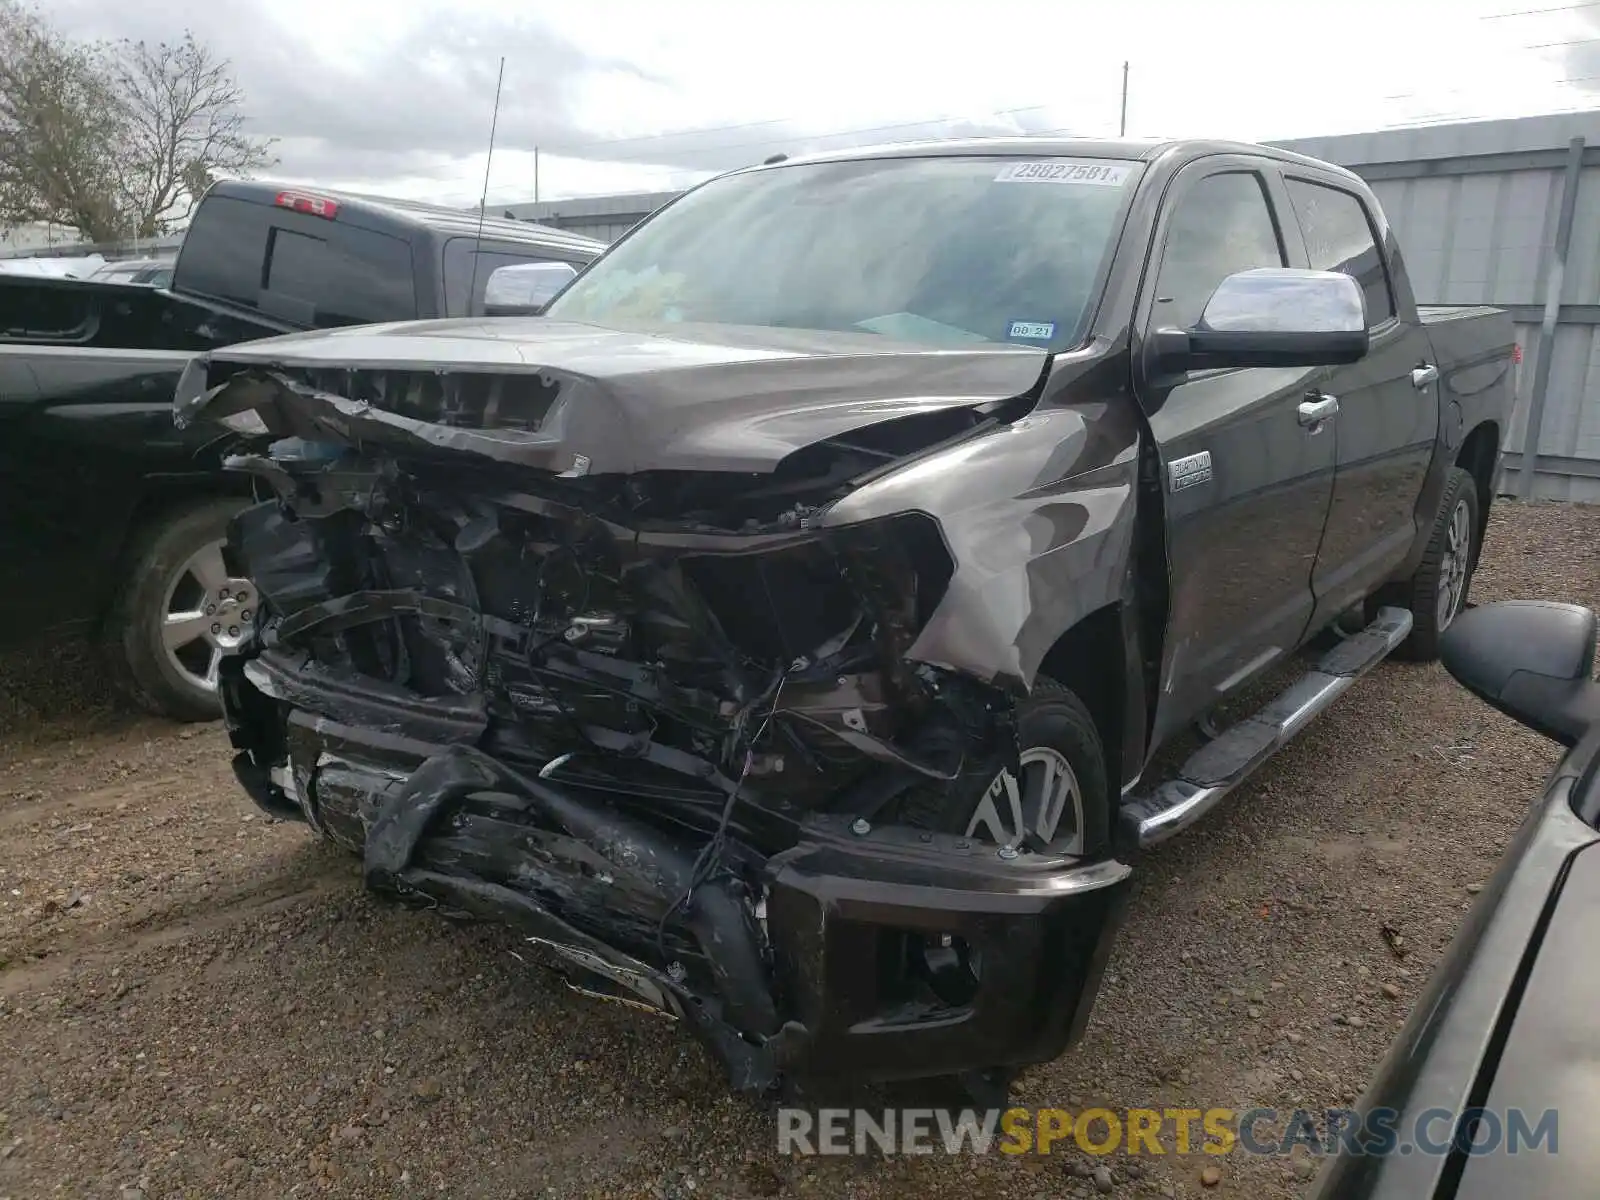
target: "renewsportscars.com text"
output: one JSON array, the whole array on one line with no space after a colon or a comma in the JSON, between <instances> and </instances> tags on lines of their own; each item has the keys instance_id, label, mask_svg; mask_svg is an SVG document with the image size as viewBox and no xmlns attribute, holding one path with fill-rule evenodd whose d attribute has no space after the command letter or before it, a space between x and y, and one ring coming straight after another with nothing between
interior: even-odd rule
<instances>
[{"instance_id":1,"label":"renewsportscars.com text","mask_svg":"<svg viewBox=\"0 0 1600 1200\"><path fill-rule=\"evenodd\" d=\"M1298 1145L1315 1154L1424 1155L1558 1152L1557 1110L1429 1109L1405 1125L1393 1109L1305 1109L1091 1108L1075 1114L1063 1108L1014 1108L1003 1110L894 1109L890 1110L780 1108L777 1123L778 1152L785 1155L914 1154L1041 1154L1079 1152L1096 1155L1234 1154L1289 1155Z\"/></svg>"}]
</instances>

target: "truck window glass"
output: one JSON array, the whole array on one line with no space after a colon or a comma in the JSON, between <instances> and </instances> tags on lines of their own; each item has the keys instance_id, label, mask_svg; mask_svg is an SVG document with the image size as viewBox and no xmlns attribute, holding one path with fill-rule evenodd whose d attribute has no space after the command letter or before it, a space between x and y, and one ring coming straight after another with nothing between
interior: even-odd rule
<instances>
[{"instance_id":1,"label":"truck window glass","mask_svg":"<svg viewBox=\"0 0 1600 1200\"><path fill-rule=\"evenodd\" d=\"M283 296L303 300L314 306L327 290L328 245L325 240L281 228L275 228L270 231L265 276L265 289Z\"/></svg>"},{"instance_id":2,"label":"truck window glass","mask_svg":"<svg viewBox=\"0 0 1600 1200\"><path fill-rule=\"evenodd\" d=\"M475 238L453 237L446 242L443 257L445 305L445 316L474 316L483 314L485 289L488 278L497 268L528 262L543 261L569 262L580 270L584 261L555 253L541 251L533 246L519 247L502 243L485 243L477 252L476 283L472 283ZM469 288L472 292L470 308L468 302Z\"/></svg>"},{"instance_id":3,"label":"truck window glass","mask_svg":"<svg viewBox=\"0 0 1600 1200\"><path fill-rule=\"evenodd\" d=\"M1199 322L1206 304L1221 281L1232 273L1255 268L1286 265L1280 239L1261 179L1253 172L1228 172L1205 178L1181 196L1169 223L1157 283L1152 325L1191 328Z\"/></svg>"},{"instance_id":4,"label":"truck window glass","mask_svg":"<svg viewBox=\"0 0 1600 1200\"><path fill-rule=\"evenodd\" d=\"M691 192L647 220L558 296L547 311L552 317L584 321L690 322L864 333L935 345L1004 341L1057 349L1076 344L1096 298L1100 273L1140 166L1129 161L935 156L931 157L796 164L723 176Z\"/></svg>"},{"instance_id":5,"label":"truck window glass","mask_svg":"<svg viewBox=\"0 0 1600 1200\"><path fill-rule=\"evenodd\" d=\"M1333 187L1295 179L1285 181L1304 236L1311 269L1337 271L1350 275L1361 284L1365 297L1369 327L1380 325L1396 315L1385 265L1362 201L1356 195Z\"/></svg>"},{"instance_id":6,"label":"truck window glass","mask_svg":"<svg viewBox=\"0 0 1600 1200\"><path fill-rule=\"evenodd\" d=\"M328 326L411 319L418 315L410 245L405 240L354 225L342 214L332 221L234 197L212 196L199 206L185 239L177 273L179 283L192 292L303 324Z\"/></svg>"}]
</instances>

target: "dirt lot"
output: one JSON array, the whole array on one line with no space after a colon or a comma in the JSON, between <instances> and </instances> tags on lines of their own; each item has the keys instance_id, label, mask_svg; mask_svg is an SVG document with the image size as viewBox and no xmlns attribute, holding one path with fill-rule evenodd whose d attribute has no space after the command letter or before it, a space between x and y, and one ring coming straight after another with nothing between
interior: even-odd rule
<instances>
[{"instance_id":1,"label":"dirt lot","mask_svg":"<svg viewBox=\"0 0 1600 1200\"><path fill-rule=\"evenodd\" d=\"M0 966L0 1197L533 1196L1047 1197L1098 1194L1064 1159L787 1160L777 1157L771 1115L730 1096L696 1045L660 1019L578 997L520 957L514 936L395 907L363 894L354 862L255 812L231 781L222 733L119 716L99 703L87 667L57 655L10 662L0 682ZM1062 1060L1031 1072L1019 1087L1027 1103L1167 1107L1336 1105L1357 1095L1557 754L1552 747L1469 699L1437 667L1385 665L1204 825L1151 857L1085 1043ZM1600 605L1600 510L1500 504L1474 598L1542 597ZM1216 1187L1201 1187L1202 1158L1112 1161L1114 1195L1288 1197L1303 1185L1295 1164L1228 1157ZM1378 932L1385 923L1400 931L1412 952L1399 961Z\"/></svg>"}]
</instances>

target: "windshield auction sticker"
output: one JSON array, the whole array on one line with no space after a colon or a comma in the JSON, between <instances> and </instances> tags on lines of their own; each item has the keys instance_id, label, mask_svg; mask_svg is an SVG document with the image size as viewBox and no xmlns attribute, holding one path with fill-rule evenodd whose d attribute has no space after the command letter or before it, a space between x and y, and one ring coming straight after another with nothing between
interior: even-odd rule
<instances>
[{"instance_id":1,"label":"windshield auction sticker","mask_svg":"<svg viewBox=\"0 0 1600 1200\"><path fill-rule=\"evenodd\" d=\"M1038 161L1020 161L1007 164L995 177L994 182L1029 183L1085 184L1104 186L1119 186L1126 182L1132 169L1131 164L1089 159L1050 159Z\"/></svg>"}]
</instances>

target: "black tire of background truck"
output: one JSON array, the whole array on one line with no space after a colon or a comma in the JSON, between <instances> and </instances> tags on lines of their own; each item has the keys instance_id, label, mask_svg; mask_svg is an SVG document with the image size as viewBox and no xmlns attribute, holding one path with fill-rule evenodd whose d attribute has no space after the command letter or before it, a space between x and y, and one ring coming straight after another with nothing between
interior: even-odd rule
<instances>
[{"instance_id":1,"label":"black tire of background truck","mask_svg":"<svg viewBox=\"0 0 1600 1200\"><path fill-rule=\"evenodd\" d=\"M114 685L135 705L153 714L185 721L206 721L220 718L220 703L214 692L202 690L169 663L161 638L164 601L173 576L202 547L225 536L228 523L247 503L238 499L213 499L163 511L135 531L125 561L130 565L101 629L101 647Z\"/></svg>"},{"instance_id":2,"label":"black tire of background truck","mask_svg":"<svg viewBox=\"0 0 1600 1200\"><path fill-rule=\"evenodd\" d=\"M1083 804L1083 853L1092 857L1109 846L1112 803L1103 744L1090 711L1073 692L1042 676L1038 676L1032 694L1017 707L1018 749L1025 754L1032 746L1053 749L1066 760L1076 778ZM963 835L984 792L953 788L948 795L938 798L921 791L914 792L900 811L899 818L916 827Z\"/></svg>"},{"instance_id":3,"label":"black tire of background truck","mask_svg":"<svg viewBox=\"0 0 1600 1200\"><path fill-rule=\"evenodd\" d=\"M1413 616L1413 631L1395 652L1396 658L1419 662L1431 662L1438 658L1440 635L1465 607L1480 549L1480 504L1476 482L1470 473L1460 468L1453 468L1447 478L1439 512L1436 516L1425 552L1415 574L1400 590L1399 603L1410 609ZM1464 549L1466 560L1459 596L1447 619L1441 621L1438 610L1440 591L1447 583L1446 564L1453 561L1449 543L1452 519L1464 504L1466 511L1467 545Z\"/></svg>"}]
</instances>

